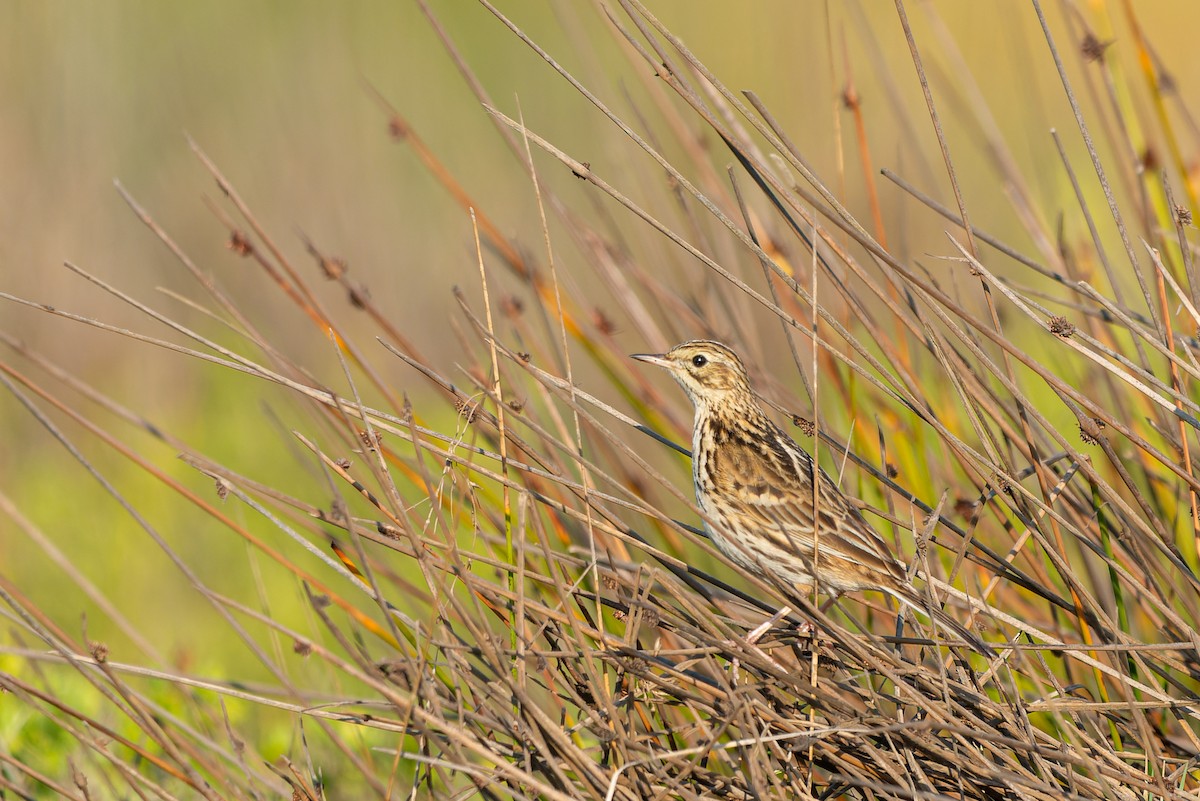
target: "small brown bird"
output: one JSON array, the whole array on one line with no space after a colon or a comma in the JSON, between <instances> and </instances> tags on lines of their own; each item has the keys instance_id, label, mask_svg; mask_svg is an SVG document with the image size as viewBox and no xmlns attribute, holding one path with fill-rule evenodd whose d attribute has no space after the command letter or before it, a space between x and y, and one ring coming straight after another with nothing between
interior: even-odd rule
<instances>
[{"instance_id":1,"label":"small brown bird","mask_svg":"<svg viewBox=\"0 0 1200 801\"><path fill-rule=\"evenodd\" d=\"M696 340L680 344L663 354L634 354L633 358L668 369L694 404L693 477L698 505L705 517L705 528L721 552L748 571L795 588L811 587L815 579L820 590L835 598L845 592L878 589L925 616L931 613L936 624L967 641L977 652L994 654L989 646L939 609L930 610L908 580L904 565L895 558L886 543L820 467L814 514L814 460L762 411L751 389L746 369L736 354L718 341Z\"/></svg>"}]
</instances>

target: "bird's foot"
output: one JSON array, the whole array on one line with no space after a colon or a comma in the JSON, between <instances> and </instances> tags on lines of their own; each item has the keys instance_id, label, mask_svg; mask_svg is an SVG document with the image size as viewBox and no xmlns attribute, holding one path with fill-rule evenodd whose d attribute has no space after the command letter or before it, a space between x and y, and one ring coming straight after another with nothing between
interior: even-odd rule
<instances>
[{"instance_id":1,"label":"bird's foot","mask_svg":"<svg viewBox=\"0 0 1200 801\"><path fill-rule=\"evenodd\" d=\"M772 628L792 611L790 607L784 606L764 622L748 633L743 645L750 647L756 653L782 669L766 652L757 647L757 642ZM731 661L732 684L736 686L739 678L739 660L735 655ZM726 643L732 648L742 644L733 641Z\"/></svg>"},{"instance_id":2,"label":"bird's foot","mask_svg":"<svg viewBox=\"0 0 1200 801\"><path fill-rule=\"evenodd\" d=\"M746 640L747 644L753 645L768 631L784 618L792 611L790 607L784 606L769 618L750 632L747 636Z\"/></svg>"},{"instance_id":3,"label":"bird's foot","mask_svg":"<svg viewBox=\"0 0 1200 801\"><path fill-rule=\"evenodd\" d=\"M806 620L797 625L795 630L799 638L805 640L816 640L818 631L816 626L812 621Z\"/></svg>"}]
</instances>

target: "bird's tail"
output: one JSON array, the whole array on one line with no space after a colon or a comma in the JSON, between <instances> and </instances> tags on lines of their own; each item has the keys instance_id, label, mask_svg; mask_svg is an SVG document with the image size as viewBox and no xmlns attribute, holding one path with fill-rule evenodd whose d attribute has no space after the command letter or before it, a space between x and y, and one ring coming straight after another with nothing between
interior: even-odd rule
<instances>
[{"instance_id":1,"label":"bird's tail","mask_svg":"<svg viewBox=\"0 0 1200 801\"><path fill-rule=\"evenodd\" d=\"M964 641L975 651L992 659L998 655L993 648L973 632L969 630L937 606L930 608L914 589L911 595L899 591L889 593L903 604L920 614L930 618L935 627L941 628L947 633Z\"/></svg>"}]
</instances>

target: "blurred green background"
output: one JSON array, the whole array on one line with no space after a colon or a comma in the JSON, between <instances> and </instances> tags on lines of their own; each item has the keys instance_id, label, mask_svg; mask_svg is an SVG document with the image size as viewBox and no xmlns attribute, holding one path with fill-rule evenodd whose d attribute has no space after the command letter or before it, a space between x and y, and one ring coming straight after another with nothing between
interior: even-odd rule
<instances>
[{"instance_id":1,"label":"blurred green background","mask_svg":"<svg viewBox=\"0 0 1200 801\"><path fill-rule=\"evenodd\" d=\"M320 285L300 234L342 259L401 330L451 373L458 347L446 320L456 314L451 286L479 295L470 221L407 146L392 139L376 90L405 117L504 232L532 253L543 252L536 203L524 170L510 155L415 2L394 2L130 3L13 2L0 10L0 290L155 335L167 332L61 267L70 260L173 316L213 331L200 316L155 289L162 286L196 299L202 295L165 247L140 223L112 187L118 179L204 271L212 273L290 355L319 375L338 376L334 352L249 263L228 250L226 230L204 205L217 189L188 147L188 135L213 159L294 263ZM849 208L868 219L851 122L840 101L848 62L863 101L876 167L890 167L951 203L912 65L891 3L756 2L752 5L674 0L649 5L730 87L755 89L826 179L844 172ZM955 41L1043 208L1073 206L1047 131L1059 128L1077 169L1087 162L1031 8L1011 1L948 0L909 8L973 215L995 234L1032 252L976 130L943 78L962 74L942 42ZM211 675L253 662L245 653L220 650L227 637L153 544L8 393L0 393L0 488L165 651ZM296 469L287 435L287 397L243 377L5 302L0 305L0 327L217 459L264 480ZM675 212L658 169L486 10L471 2L433 1L431 7L498 107L527 124L665 217ZM598 6L509 2L499 8L625 117L647 100L646 68L617 47ZM54 417L217 590L243 586L252 572L242 545L72 425ZM0 569L60 624L76 634L88 604L8 514L0 514ZM1195 98L1200 85L1194 2L1137 2L1138 18L1184 98ZM544 178L584 210L595 202L629 232L631 256L694 279L702 268L541 156ZM881 184L896 251L911 257L945 250L947 224L925 215L908 218L895 188ZM212 486L174 460L174 451L101 414L104 423L195 489ZM375 329L346 307L341 290L321 285L324 298L366 348L374 348ZM1074 53L1070 25L1058 4L1046 4L1060 49ZM557 223L551 223L561 270L569 276L579 263ZM1115 53L1132 70L1121 6L1113 3ZM896 101L919 129L915 138L896 125ZM596 301L622 331L621 309L605 296ZM102 619L92 621L92 637L121 639ZM377 352L398 382L412 379ZM715 161L722 170L728 156L710 139Z\"/></svg>"}]
</instances>

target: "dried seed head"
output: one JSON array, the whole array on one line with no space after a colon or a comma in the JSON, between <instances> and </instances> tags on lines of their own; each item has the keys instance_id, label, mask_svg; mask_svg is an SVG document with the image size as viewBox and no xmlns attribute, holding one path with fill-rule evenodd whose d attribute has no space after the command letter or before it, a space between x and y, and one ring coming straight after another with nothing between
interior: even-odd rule
<instances>
[{"instance_id":1,"label":"dried seed head","mask_svg":"<svg viewBox=\"0 0 1200 801\"><path fill-rule=\"evenodd\" d=\"M1075 333L1076 329L1074 325L1063 316L1058 315L1051 317L1048 321L1048 327L1050 332L1063 338L1069 338Z\"/></svg>"},{"instance_id":2,"label":"dried seed head","mask_svg":"<svg viewBox=\"0 0 1200 801\"><path fill-rule=\"evenodd\" d=\"M522 316L524 309L524 304L521 299L514 295L506 295L501 302L501 310L506 317L512 319Z\"/></svg>"},{"instance_id":3,"label":"dried seed head","mask_svg":"<svg viewBox=\"0 0 1200 801\"><path fill-rule=\"evenodd\" d=\"M598 307L593 310L593 321L598 331L605 336L612 336L616 331L616 327L612 320Z\"/></svg>"},{"instance_id":4,"label":"dried seed head","mask_svg":"<svg viewBox=\"0 0 1200 801\"><path fill-rule=\"evenodd\" d=\"M229 249L239 256L249 256L254 252L254 248L246 234L240 231L233 231L228 244Z\"/></svg>"},{"instance_id":5,"label":"dried seed head","mask_svg":"<svg viewBox=\"0 0 1200 801\"><path fill-rule=\"evenodd\" d=\"M639 673L643 673L649 670L650 664L646 659L639 657L632 657L625 661L626 670Z\"/></svg>"},{"instance_id":6,"label":"dried seed head","mask_svg":"<svg viewBox=\"0 0 1200 801\"><path fill-rule=\"evenodd\" d=\"M331 280L336 280L341 278L348 270L348 265L344 260L337 258L332 258L320 257L319 265L326 279Z\"/></svg>"},{"instance_id":7,"label":"dried seed head","mask_svg":"<svg viewBox=\"0 0 1200 801\"><path fill-rule=\"evenodd\" d=\"M960 516L972 522L978 518L978 511L981 506L981 502L977 499L959 498L955 501L954 508L956 513Z\"/></svg>"},{"instance_id":8,"label":"dried seed head","mask_svg":"<svg viewBox=\"0 0 1200 801\"><path fill-rule=\"evenodd\" d=\"M105 663L110 650L106 644L98 642L89 642L89 651L91 655L98 663Z\"/></svg>"},{"instance_id":9,"label":"dried seed head","mask_svg":"<svg viewBox=\"0 0 1200 801\"><path fill-rule=\"evenodd\" d=\"M355 286L349 287L347 291L349 301L353 307L360 309L364 308L370 303L370 290L364 285Z\"/></svg>"},{"instance_id":10,"label":"dried seed head","mask_svg":"<svg viewBox=\"0 0 1200 801\"><path fill-rule=\"evenodd\" d=\"M852 83L848 83L843 90L841 98L843 104L846 109L853 110L860 108L861 98L857 91L856 86Z\"/></svg>"},{"instance_id":11,"label":"dried seed head","mask_svg":"<svg viewBox=\"0 0 1200 801\"><path fill-rule=\"evenodd\" d=\"M395 540L400 540L402 535L402 530L396 527L390 525L386 525L382 523L377 523L376 528L378 533L387 538Z\"/></svg>"},{"instance_id":12,"label":"dried seed head","mask_svg":"<svg viewBox=\"0 0 1200 801\"><path fill-rule=\"evenodd\" d=\"M1106 428L1106 424L1102 419L1091 417L1081 417L1079 423L1080 437L1083 442L1090 445L1097 444L1100 439L1102 429Z\"/></svg>"},{"instance_id":13,"label":"dried seed head","mask_svg":"<svg viewBox=\"0 0 1200 801\"><path fill-rule=\"evenodd\" d=\"M1104 56L1106 50L1112 43L1113 41L1103 42L1091 32L1088 32L1081 43L1081 52L1087 60L1093 62L1101 60Z\"/></svg>"},{"instance_id":14,"label":"dried seed head","mask_svg":"<svg viewBox=\"0 0 1200 801\"><path fill-rule=\"evenodd\" d=\"M793 424L800 429L805 436L812 437L816 431L814 422L798 415L793 415L792 420Z\"/></svg>"},{"instance_id":15,"label":"dried seed head","mask_svg":"<svg viewBox=\"0 0 1200 801\"><path fill-rule=\"evenodd\" d=\"M388 127L390 136L397 141L402 140L408 137L410 130L408 126L404 120L398 116L393 116L389 121Z\"/></svg>"},{"instance_id":16,"label":"dried seed head","mask_svg":"<svg viewBox=\"0 0 1200 801\"><path fill-rule=\"evenodd\" d=\"M455 406L458 413L463 416L468 424L474 423L479 411L479 404L469 398L464 397L456 398Z\"/></svg>"}]
</instances>

